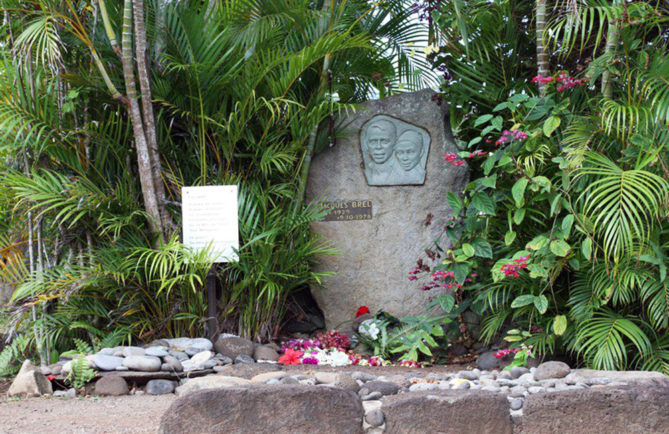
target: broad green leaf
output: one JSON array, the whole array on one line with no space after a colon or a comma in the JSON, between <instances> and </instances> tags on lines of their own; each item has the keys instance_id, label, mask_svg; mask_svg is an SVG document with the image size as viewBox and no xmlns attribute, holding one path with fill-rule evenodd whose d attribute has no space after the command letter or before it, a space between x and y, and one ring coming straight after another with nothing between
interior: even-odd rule
<instances>
[{"instance_id":1,"label":"broad green leaf","mask_svg":"<svg viewBox=\"0 0 669 434\"><path fill-rule=\"evenodd\" d=\"M475 122L474 121L474 126L477 127L487 122L494 117L493 116L492 114L486 114L477 118Z\"/></svg>"},{"instance_id":2,"label":"broad green leaf","mask_svg":"<svg viewBox=\"0 0 669 434\"><path fill-rule=\"evenodd\" d=\"M541 188L546 192L550 192L550 191L552 184L550 180L544 176L537 176L532 178L532 182L537 185Z\"/></svg>"},{"instance_id":3,"label":"broad green leaf","mask_svg":"<svg viewBox=\"0 0 669 434\"><path fill-rule=\"evenodd\" d=\"M553 332L558 336L562 336L566 330L567 326L567 319L565 315L559 315L554 318L553 325Z\"/></svg>"},{"instance_id":4,"label":"broad green leaf","mask_svg":"<svg viewBox=\"0 0 669 434\"><path fill-rule=\"evenodd\" d=\"M533 301L534 305L538 311L542 314L543 314L547 311L548 305L548 299L543 295L538 295L540 296L535 297Z\"/></svg>"},{"instance_id":5,"label":"broad green leaf","mask_svg":"<svg viewBox=\"0 0 669 434\"><path fill-rule=\"evenodd\" d=\"M544 247L548 244L549 240L545 235L538 235L528 243L527 242L526 248L530 250L539 250Z\"/></svg>"},{"instance_id":6,"label":"broad green leaf","mask_svg":"<svg viewBox=\"0 0 669 434\"><path fill-rule=\"evenodd\" d=\"M493 108L493 112L496 112L504 109L507 108L508 105L507 102L502 102L504 103L499 103L498 105Z\"/></svg>"},{"instance_id":7,"label":"broad green leaf","mask_svg":"<svg viewBox=\"0 0 669 434\"><path fill-rule=\"evenodd\" d=\"M592 242L590 238L587 238L582 241L581 246L581 251L584 257L589 260L591 259L592 249Z\"/></svg>"},{"instance_id":8,"label":"broad green leaf","mask_svg":"<svg viewBox=\"0 0 669 434\"><path fill-rule=\"evenodd\" d=\"M570 214L563 219L562 224L562 230L564 238L567 239L570 235L574 220L574 215Z\"/></svg>"},{"instance_id":9,"label":"broad green leaf","mask_svg":"<svg viewBox=\"0 0 669 434\"><path fill-rule=\"evenodd\" d=\"M551 201L551 210L550 215L553 216L559 213L561 209L560 205L561 205L562 201L561 203L562 196L558 193Z\"/></svg>"},{"instance_id":10,"label":"broad green leaf","mask_svg":"<svg viewBox=\"0 0 669 434\"><path fill-rule=\"evenodd\" d=\"M475 251L475 255L479 257L486 258L492 258L492 248L489 242L483 238L479 237L472 241Z\"/></svg>"},{"instance_id":11,"label":"broad green leaf","mask_svg":"<svg viewBox=\"0 0 669 434\"><path fill-rule=\"evenodd\" d=\"M563 257L567 255L571 249L570 245L563 240L553 240L550 244L550 248L551 252L558 256Z\"/></svg>"},{"instance_id":12,"label":"broad green leaf","mask_svg":"<svg viewBox=\"0 0 669 434\"><path fill-rule=\"evenodd\" d=\"M445 313L450 313L452 310L455 304L455 300L453 296L449 295L445 295L440 297L439 297L438 301L440 306Z\"/></svg>"},{"instance_id":13,"label":"broad green leaf","mask_svg":"<svg viewBox=\"0 0 669 434\"><path fill-rule=\"evenodd\" d=\"M512 188L512 195L515 201L517 207L522 207L524 203L524 194L529 181L528 178L523 177L516 181Z\"/></svg>"},{"instance_id":14,"label":"broad green leaf","mask_svg":"<svg viewBox=\"0 0 669 434\"><path fill-rule=\"evenodd\" d=\"M459 215L463 207L461 198L456 194L452 192L448 191L450 192L447 192L447 202L453 211L453 215L455 216Z\"/></svg>"},{"instance_id":15,"label":"broad green leaf","mask_svg":"<svg viewBox=\"0 0 669 434\"><path fill-rule=\"evenodd\" d=\"M503 118L500 116L496 116L496 117L492 119L491 124L492 125L497 129L500 130L502 129L503 122Z\"/></svg>"},{"instance_id":16,"label":"broad green leaf","mask_svg":"<svg viewBox=\"0 0 669 434\"><path fill-rule=\"evenodd\" d=\"M521 224L525 217L526 212L526 208L519 208L515 210L513 218L514 223L517 225Z\"/></svg>"},{"instance_id":17,"label":"broad green leaf","mask_svg":"<svg viewBox=\"0 0 669 434\"><path fill-rule=\"evenodd\" d=\"M478 179L477 181L481 186L489 188L495 188L496 186L497 175L495 174L496 175L483 177Z\"/></svg>"},{"instance_id":18,"label":"broad green leaf","mask_svg":"<svg viewBox=\"0 0 669 434\"><path fill-rule=\"evenodd\" d=\"M491 125L488 126L482 130L481 135L484 136L492 132L493 131L498 130L495 126Z\"/></svg>"},{"instance_id":19,"label":"broad green leaf","mask_svg":"<svg viewBox=\"0 0 669 434\"><path fill-rule=\"evenodd\" d=\"M464 243L462 247L463 251L467 257L471 257L475 255L475 249L472 245L468 243Z\"/></svg>"},{"instance_id":20,"label":"broad green leaf","mask_svg":"<svg viewBox=\"0 0 669 434\"><path fill-rule=\"evenodd\" d=\"M527 266L530 273L530 277L533 278L541 277L544 278L548 278L548 272L545 268L540 265L536 264L531 264Z\"/></svg>"},{"instance_id":21,"label":"broad green leaf","mask_svg":"<svg viewBox=\"0 0 669 434\"><path fill-rule=\"evenodd\" d=\"M515 239L517 235L516 232L512 231L507 231L509 232L506 232L504 240L505 241L505 245L510 246L513 242Z\"/></svg>"},{"instance_id":22,"label":"broad green leaf","mask_svg":"<svg viewBox=\"0 0 669 434\"><path fill-rule=\"evenodd\" d=\"M479 192L474 195L471 203L478 211L488 215L495 215L495 205L492 199L486 194L482 192Z\"/></svg>"},{"instance_id":23,"label":"broad green leaf","mask_svg":"<svg viewBox=\"0 0 669 434\"><path fill-rule=\"evenodd\" d=\"M543 133L548 137L550 137L555 130L560 126L561 120L558 116L551 116L544 122L543 127Z\"/></svg>"},{"instance_id":24,"label":"broad green leaf","mask_svg":"<svg viewBox=\"0 0 669 434\"><path fill-rule=\"evenodd\" d=\"M514 300L511 304L512 309L513 308L517 308L526 306L531 304L534 302L535 296L530 294L526 294L517 297Z\"/></svg>"}]
</instances>

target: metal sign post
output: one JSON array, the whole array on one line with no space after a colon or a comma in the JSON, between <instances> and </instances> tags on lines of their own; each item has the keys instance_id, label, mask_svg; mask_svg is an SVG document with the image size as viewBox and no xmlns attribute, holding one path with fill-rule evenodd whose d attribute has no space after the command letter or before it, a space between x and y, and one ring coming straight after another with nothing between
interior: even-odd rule
<instances>
[{"instance_id":1,"label":"metal sign post","mask_svg":"<svg viewBox=\"0 0 669 434\"><path fill-rule=\"evenodd\" d=\"M198 250L209 249L214 258L214 263L225 263L239 260L236 252L239 248L238 225L238 187L235 185L182 187L182 196L183 245ZM206 277L208 308L207 326L209 337L213 338L218 328L216 308L218 303L216 295L216 279L213 264Z\"/></svg>"}]
</instances>

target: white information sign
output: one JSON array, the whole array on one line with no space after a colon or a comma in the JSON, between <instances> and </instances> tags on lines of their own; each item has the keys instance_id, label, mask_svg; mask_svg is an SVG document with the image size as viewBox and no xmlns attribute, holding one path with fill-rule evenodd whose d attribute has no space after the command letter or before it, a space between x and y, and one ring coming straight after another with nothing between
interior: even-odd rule
<instances>
[{"instance_id":1,"label":"white information sign","mask_svg":"<svg viewBox=\"0 0 669 434\"><path fill-rule=\"evenodd\" d=\"M194 249L204 249L210 246L216 258L214 262L229 262L239 260L233 249L239 249L238 224L238 187L234 185L182 187L182 196L183 244Z\"/></svg>"}]
</instances>

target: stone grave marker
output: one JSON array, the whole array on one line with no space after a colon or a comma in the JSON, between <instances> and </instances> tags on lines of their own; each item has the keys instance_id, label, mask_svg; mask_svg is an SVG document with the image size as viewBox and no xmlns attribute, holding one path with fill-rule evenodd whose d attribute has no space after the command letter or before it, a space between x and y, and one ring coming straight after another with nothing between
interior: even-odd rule
<instances>
[{"instance_id":1,"label":"stone grave marker","mask_svg":"<svg viewBox=\"0 0 669 434\"><path fill-rule=\"evenodd\" d=\"M427 301L435 292L420 292L420 284L408 280L408 273L416 262L443 232L447 210L446 194L449 190L461 195L468 179L466 166L452 166L444 161L443 154L457 152L447 124L447 107L433 100L433 91L425 90L364 103L363 109L342 119L343 130L334 145L313 158L307 188L307 199L321 200L330 211L324 220L313 224L312 229L330 240L340 255L318 257L317 270L334 271L336 275L325 280L322 286L312 287L312 293L324 313L327 327L332 328L353 318L360 305L368 306L372 312L382 310L398 316L418 315L423 312Z\"/></svg>"}]
</instances>

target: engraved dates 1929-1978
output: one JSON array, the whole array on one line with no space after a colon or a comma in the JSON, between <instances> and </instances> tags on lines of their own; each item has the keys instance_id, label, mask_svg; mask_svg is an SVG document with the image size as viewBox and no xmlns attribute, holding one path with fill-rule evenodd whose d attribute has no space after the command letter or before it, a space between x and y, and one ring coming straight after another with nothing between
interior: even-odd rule
<instances>
[{"instance_id":1,"label":"engraved dates 1929-1978","mask_svg":"<svg viewBox=\"0 0 669 434\"><path fill-rule=\"evenodd\" d=\"M372 220L372 202L369 200L348 200L344 201L339 201L323 202L322 206L329 211L323 219L325 221L345 221L368 220Z\"/></svg>"}]
</instances>

